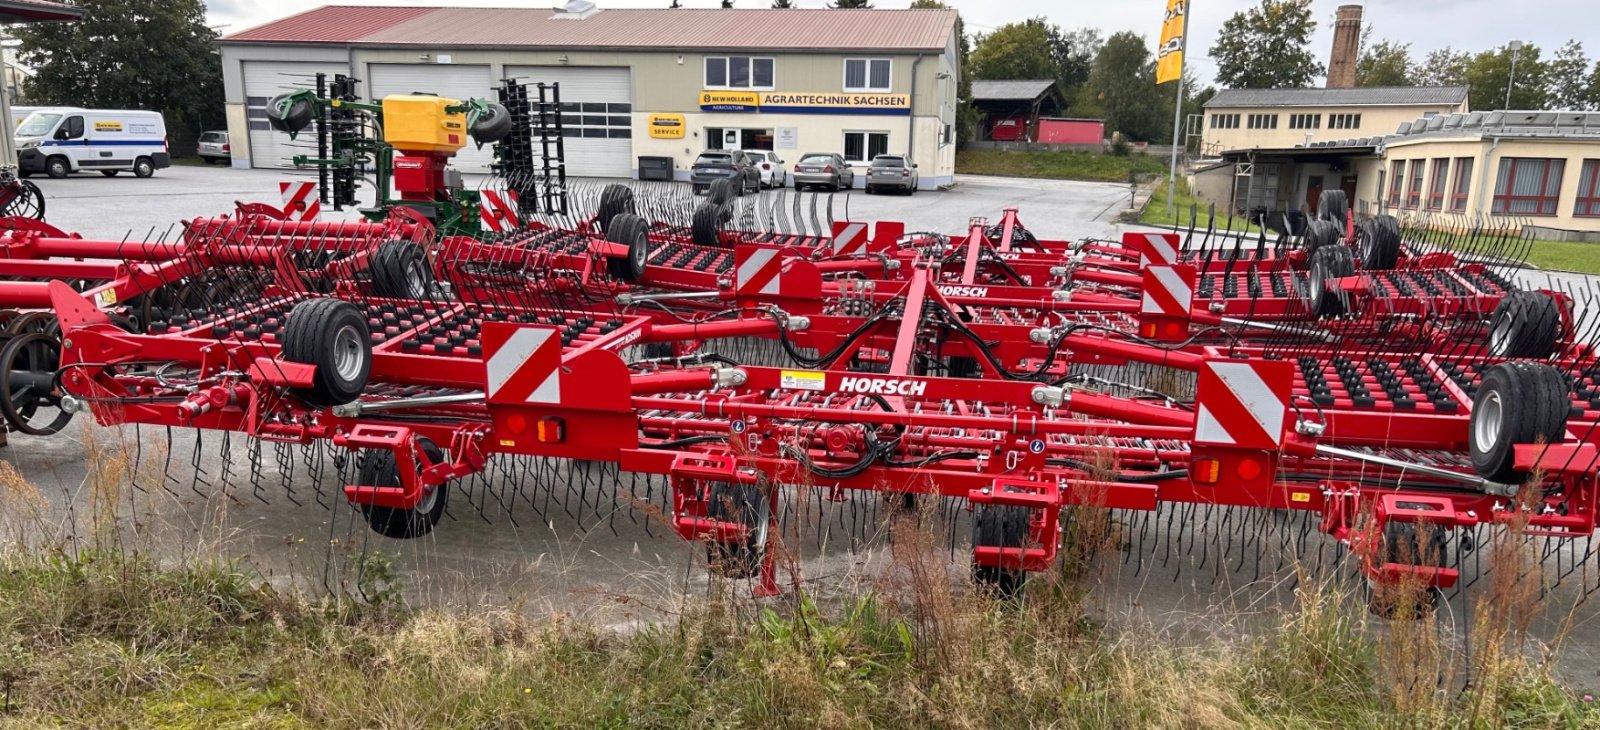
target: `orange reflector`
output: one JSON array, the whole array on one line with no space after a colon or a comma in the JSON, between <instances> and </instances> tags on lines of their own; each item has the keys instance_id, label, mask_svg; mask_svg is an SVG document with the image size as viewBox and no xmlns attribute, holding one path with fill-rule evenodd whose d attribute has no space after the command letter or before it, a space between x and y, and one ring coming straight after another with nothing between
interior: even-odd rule
<instances>
[{"instance_id":1,"label":"orange reflector","mask_svg":"<svg viewBox=\"0 0 1600 730\"><path fill-rule=\"evenodd\" d=\"M537 440L542 443L562 443L565 439L565 423L562 417L548 416L540 419L537 425Z\"/></svg>"},{"instance_id":2,"label":"orange reflector","mask_svg":"<svg viewBox=\"0 0 1600 730\"><path fill-rule=\"evenodd\" d=\"M1191 465L1191 475L1192 481L1202 484L1216 484L1220 479L1221 463L1219 459L1208 457L1195 458Z\"/></svg>"},{"instance_id":3,"label":"orange reflector","mask_svg":"<svg viewBox=\"0 0 1600 730\"><path fill-rule=\"evenodd\" d=\"M1140 336L1144 338L1155 338L1157 331L1155 323L1143 323L1140 328Z\"/></svg>"},{"instance_id":4,"label":"orange reflector","mask_svg":"<svg viewBox=\"0 0 1600 730\"><path fill-rule=\"evenodd\" d=\"M1260 476L1263 470L1263 465L1258 459L1252 458L1245 458L1236 465L1236 471L1237 475L1241 480L1250 481L1254 480Z\"/></svg>"}]
</instances>

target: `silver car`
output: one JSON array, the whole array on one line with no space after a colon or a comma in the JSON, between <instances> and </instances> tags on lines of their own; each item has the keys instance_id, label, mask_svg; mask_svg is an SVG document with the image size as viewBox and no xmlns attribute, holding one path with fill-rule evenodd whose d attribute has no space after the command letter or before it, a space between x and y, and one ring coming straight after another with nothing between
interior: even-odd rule
<instances>
[{"instance_id":1,"label":"silver car","mask_svg":"<svg viewBox=\"0 0 1600 730\"><path fill-rule=\"evenodd\" d=\"M852 188L854 184L854 173L849 164L840 155L831 153L809 153L802 156L795 166L793 176L794 184L797 190L812 186L825 187L833 191Z\"/></svg>"},{"instance_id":2,"label":"silver car","mask_svg":"<svg viewBox=\"0 0 1600 730\"><path fill-rule=\"evenodd\" d=\"M911 194L918 190L919 180L917 165L904 156L884 154L874 157L866 174L865 191L869 194L884 191L896 191Z\"/></svg>"},{"instance_id":3,"label":"silver car","mask_svg":"<svg viewBox=\"0 0 1600 730\"><path fill-rule=\"evenodd\" d=\"M198 154L208 165L220 162L231 164L231 148L228 131L206 131L201 134L198 141Z\"/></svg>"}]
</instances>

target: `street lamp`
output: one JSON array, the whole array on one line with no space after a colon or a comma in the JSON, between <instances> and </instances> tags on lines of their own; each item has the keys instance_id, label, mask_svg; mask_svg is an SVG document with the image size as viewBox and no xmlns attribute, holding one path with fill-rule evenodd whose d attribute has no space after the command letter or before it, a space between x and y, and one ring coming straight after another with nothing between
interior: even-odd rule
<instances>
[{"instance_id":1,"label":"street lamp","mask_svg":"<svg viewBox=\"0 0 1600 730\"><path fill-rule=\"evenodd\" d=\"M1511 97L1514 84L1516 64L1520 53L1524 45L1520 40L1514 40L1509 43L1509 48L1512 53L1510 69L1508 80L1506 95L1505 109L1509 110L1511 107Z\"/></svg>"}]
</instances>

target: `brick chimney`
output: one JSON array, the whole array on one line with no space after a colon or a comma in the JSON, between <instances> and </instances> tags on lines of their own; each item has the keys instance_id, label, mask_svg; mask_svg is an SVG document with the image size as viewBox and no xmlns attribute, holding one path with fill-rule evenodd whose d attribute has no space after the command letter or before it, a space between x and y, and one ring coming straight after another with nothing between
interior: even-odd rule
<instances>
[{"instance_id":1,"label":"brick chimney","mask_svg":"<svg viewBox=\"0 0 1600 730\"><path fill-rule=\"evenodd\" d=\"M1356 80L1356 72L1362 26L1363 6L1354 4L1340 6L1337 10L1334 33L1332 53L1328 67L1326 88L1354 88Z\"/></svg>"}]
</instances>

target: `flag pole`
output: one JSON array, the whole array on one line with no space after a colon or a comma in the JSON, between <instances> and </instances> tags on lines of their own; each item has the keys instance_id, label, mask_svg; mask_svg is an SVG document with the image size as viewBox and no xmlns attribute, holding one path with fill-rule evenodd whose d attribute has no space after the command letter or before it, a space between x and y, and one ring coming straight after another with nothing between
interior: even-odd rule
<instances>
[{"instance_id":1,"label":"flag pole","mask_svg":"<svg viewBox=\"0 0 1600 730\"><path fill-rule=\"evenodd\" d=\"M1178 79L1175 106L1171 156L1170 154L1169 185L1166 209L1166 213L1169 218L1173 216L1179 144L1183 120L1183 103L1188 40L1187 34L1188 22L1189 0L1184 1L1182 47L1180 51L1180 71Z\"/></svg>"}]
</instances>

